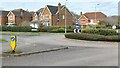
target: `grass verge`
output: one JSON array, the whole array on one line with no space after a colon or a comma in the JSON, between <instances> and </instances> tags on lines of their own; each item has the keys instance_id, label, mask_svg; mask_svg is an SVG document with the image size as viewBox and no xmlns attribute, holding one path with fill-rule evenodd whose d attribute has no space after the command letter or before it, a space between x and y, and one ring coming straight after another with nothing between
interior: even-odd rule
<instances>
[{"instance_id":1,"label":"grass verge","mask_svg":"<svg viewBox=\"0 0 120 68\"><path fill-rule=\"evenodd\" d=\"M0 43L6 42L8 41L4 39L0 39Z\"/></svg>"}]
</instances>

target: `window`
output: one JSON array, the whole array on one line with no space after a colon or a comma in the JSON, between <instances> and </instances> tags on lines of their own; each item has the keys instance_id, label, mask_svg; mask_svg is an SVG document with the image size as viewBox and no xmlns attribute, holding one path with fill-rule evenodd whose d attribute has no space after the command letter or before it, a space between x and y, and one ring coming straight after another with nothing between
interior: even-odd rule
<instances>
[{"instance_id":1,"label":"window","mask_svg":"<svg viewBox=\"0 0 120 68\"><path fill-rule=\"evenodd\" d=\"M44 17L41 15L40 18L41 19Z\"/></svg>"},{"instance_id":2,"label":"window","mask_svg":"<svg viewBox=\"0 0 120 68\"><path fill-rule=\"evenodd\" d=\"M65 16L63 14L62 18L65 19Z\"/></svg>"},{"instance_id":3,"label":"window","mask_svg":"<svg viewBox=\"0 0 120 68\"><path fill-rule=\"evenodd\" d=\"M87 20L82 20L80 21L85 22Z\"/></svg>"},{"instance_id":4,"label":"window","mask_svg":"<svg viewBox=\"0 0 120 68\"><path fill-rule=\"evenodd\" d=\"M13 16L10 16L9 19L12 20L13 20Z\"/></svg>"},{"instance_id":5,"label":"window","mask_svg":"<svg viewBox=\"0 0 120 68\"><path fill-rule=\"evenodd\" d=\"M44 17L48 19L49 17L50 16L46 16Z\"/></svg>"}]
</instances>

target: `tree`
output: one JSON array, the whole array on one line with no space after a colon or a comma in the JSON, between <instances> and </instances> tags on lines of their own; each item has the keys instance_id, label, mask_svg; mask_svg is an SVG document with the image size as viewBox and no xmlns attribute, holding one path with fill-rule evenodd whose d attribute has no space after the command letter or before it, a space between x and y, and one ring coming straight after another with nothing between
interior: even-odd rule
<instances>
[{"instance_id":1,"label":"tree","mask_svg":"<svg viewBox=\"0 0 120 68\"><path fill-rule=\"evenodd\" d=\"M24 21L20 23L19 22L18 26L30 26L31 22L27 21Z\"/></svg>"},{"instance_id":2,"label":"tree","mask_svg":"<svg viewBox=\"0 0 120 68\"><path fill-rule=\"evenodd\" d=\"M103 20L99 20L101 21L97 24L102 28L105 28L106 26L106 22Z\"/></svg>"}]
</instances>

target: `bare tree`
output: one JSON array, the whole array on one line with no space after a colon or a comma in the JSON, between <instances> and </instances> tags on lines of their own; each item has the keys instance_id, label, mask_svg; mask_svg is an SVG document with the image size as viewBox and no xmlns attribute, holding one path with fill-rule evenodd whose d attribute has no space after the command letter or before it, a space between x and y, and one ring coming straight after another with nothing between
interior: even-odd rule
<instances>
[{"instance_id":1,"label":"bare tree","mask_svg":"<svg viewBox=\"0 0 120 68\"><path fill-rule=\"evenodd\" d=\"M24 21L20 23L19 22L18 26L30 26L31 22L27 21Z\"/></svg>"}]
</instances>

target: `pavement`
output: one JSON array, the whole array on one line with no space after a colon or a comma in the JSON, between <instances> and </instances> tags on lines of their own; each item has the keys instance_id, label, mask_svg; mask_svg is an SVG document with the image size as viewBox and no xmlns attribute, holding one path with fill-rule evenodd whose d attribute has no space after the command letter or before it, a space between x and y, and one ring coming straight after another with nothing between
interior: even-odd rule
<instances>
[{"instance_id":1,"label":"pavement","mask_svg":"<svg viewBox=\"0 0 120 68\"><path fill-rule=\"evenodd\" d=\"M19 54L9 54L4 52L8 52L11 51L10 46L9 48L5 48L7 49L3 51L2 56L5 57L14 57L28 55L35 54L47 52L56 51L65 49L69 49L68 48L67 46L60 46L52 45L48 45L36 43L33 44L24 46L24 48L16 48L16 52L23 52Z\"/></svg>"}]
</instances>

